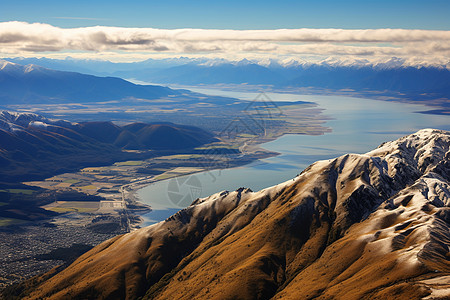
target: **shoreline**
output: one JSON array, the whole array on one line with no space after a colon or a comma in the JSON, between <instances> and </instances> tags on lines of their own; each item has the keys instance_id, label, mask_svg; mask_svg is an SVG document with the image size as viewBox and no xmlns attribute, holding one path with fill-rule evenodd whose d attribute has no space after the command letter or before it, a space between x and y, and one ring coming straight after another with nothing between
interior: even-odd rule
<instances>
[{"instance_id":1,"label":"shoreline","mask_svg":"<svg viewBox=\"0 0 450 300\"><path fill-rule=\"evenodd\" d=\"M289 86L283 87L276 87L272 85L260 84L261 85L233 84L186 85L180 84L171 84L170 87L176 89L188 89L192 91L196 89L205 90L236 91L247 93L268 93L287 94L311 96L339 96L355 98L366 99L381 101L390 101L399 103L403 103L421 105L430 109L416 112L417 114L442 115L446 116L450 114L450 99L441 97L427 97L423 96L418 99L417 95L414 96L397 92L382 92L374 90L372 91L361 91L350 89L345 89L337 90L324 88L304 87Z\"/></svg>"},{"instance_id":2,"label":"shoreline","mask_svg":"<svg viewBox=\"0 0 450 300\"><path fill-rule=\"evenodd\" d=\"M242 163L235 163L233 166L216 168L206 169L202 169L191 172L175 175L176 176L160 179L148 178L136 181L122 186L122 192L128 194L125 196L125 201L130 203L133 205L137 204L144 207L148 207L148 210L144 210L145 214L149 213L153 210L151 205L144 202L138 195L138 191L150 185L173 179L184 176L188 176L205 172L238 168L255 162L262 159L273 157L280 155L281 153L270 151L258 146L263 144L277 139L282 136L277 137L269 140L259 144L255 145L257 150L262 151L267 155L256 157L252 159L243 161ZM142 213L133 213L139 221L135 221L130 228L130 230L135 230L141 228L142 223L145 221L142 217ZM179 210L185 209L184 207L180 207ZM249 154L242 157L248 156L248 158Z\"/></svg>"},{"instance_id":3,"label":"shoreline","mask_svg":"<svg viewBox=\"0 0 450 300\"><path fill-rule=\"evenodd\" d=\"M70 212L117 215L121 213L128 216L129 230L133 230L141 226L144 221L141 216L152 210L151 205L146 204L144 200L140 198L137 191L147 186L161 181L208 171L230 169L243 166L261 159L272 157L281 154L264 149L260 146L289 134L322 135L332 130L324 125L329 119L317 103L305 103L299 104L295 102L283 111L279 109L275 112L280 116L271 114L271 106L267 108L268 113L252 117L258 110L252 111L249 117L253 121L252 126L262 126L258 122L264 122L268 118L270 127L264 127L263 133L250 130L250 134L238 126L249 125L239 123L239 121L231 121L226 130L235 130L229 126L237 126L235 135L223 130L214 133L219 137L219 142L186 151L175 151L146 159L144 158L132 161L118 161L110 165L81 168L78 172L60 174L38 181L24 183L53 191L67 191L74 190L90 196L98 196L104 198L98 202L98 209L93 209L94 203L89 208L83 204L65 203L61 205L57 203L49 209L59 213Z\"/></svg>"},{"instance_id":4,"label":"shoreline","mask_svg":"<svg viewBox=\"0 0 450 300\"><path fill-rule=\"evenodd\" d=\"M150 185L180 177L192 175L205 172L238 168L255 162L259 160L274 157L282 154L281 153L268 150L262 147L265 144L274 141L286 135L303 135L316 136L331 132L331 128L323 127L323 131L307 130L303 132L289 131L289 130L269 136L258 137L244 143L239 149L242 153L238 159L233 159L230 163L233 165L224 166L220 166L216 168L204 169L200 169L190 172L176 174L172 176L159 179L154 178L158 176L148 178L134 179L133 182L128 183L121 186L122 192L127 194L125 198L125 202L147 208L142 210L146 213L134 213L133 210L127 210L133 213L133 219L134 221L130 226L130 231L142 228L141 225L145 221L142 217L143 214L149 213L153 210L151 205L144 202L138 195L138 191ZM322 121L325 122L328 120L325 116ZM177 168L168 171L169 173ZM185 207L180 207L179 210L181 210Z\"/></svg>"}]
</instances>

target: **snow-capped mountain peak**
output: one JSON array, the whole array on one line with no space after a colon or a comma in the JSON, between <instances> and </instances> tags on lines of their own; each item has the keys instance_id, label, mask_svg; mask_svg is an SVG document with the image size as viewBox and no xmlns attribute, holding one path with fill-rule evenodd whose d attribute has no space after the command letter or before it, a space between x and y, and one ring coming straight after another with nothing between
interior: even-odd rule
<instances>
[{"instance_id":1,"label":"snow-capped mountain peak","mask_svg":"<svg viewBox=\"0 0 450 300\"><path fill-rule=\"evenodd\" d=\"M384 156L386 160L395 160L397 163L401 161L404 165L415 166L422 172L426 172L430 170L442 161L445 156L450 150L450 136L448 132L442 130L430 129L424 129L415 133L391 142L387 142L383 144L378 148L372 151L367 153L367 155L374 156Z\"/></svg>"},{"instance_id":2,"label":"snow-capped mountain peak","mask_svg":"<svg viewBox=\"0 0 450 300\"><path fill-rule=\"evenodd\" d=\"M197 200L190 206L162 222L107 241L84 255L63 271L36 286L30 295L31 298L46 297L50 292L62 297L66 295L88 298L101 290L104 297L121 294L128 298L176 299L209 298L250 298L263 290L265 297L273 299L297 299L299 289L305 297L318 298L384 298L393 293L404 298L450 297L448 288L450 225L449 219L450 189L450 132L427 129L385 144L366 154L348 154L334 159L317 161L292 180L257 192L242 188L232 192L225 191Z\"/></svg>"},{"instance_id":3,"label":"snow-capped mountain peak","mask_svg":"<svg viewBox=\"0 0 450 300\"><path fill-rule=\"evenodd\" d=\"M6 69L9 66L14 65L13 63L3 60L0 59L0 70Z\"/></svg>"}]
</instances>

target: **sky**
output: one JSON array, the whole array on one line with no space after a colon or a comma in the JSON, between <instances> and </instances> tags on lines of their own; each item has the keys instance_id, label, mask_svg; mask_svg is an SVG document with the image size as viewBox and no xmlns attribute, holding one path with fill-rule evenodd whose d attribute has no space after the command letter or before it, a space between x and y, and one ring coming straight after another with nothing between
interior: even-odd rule
<instances>
[{"instance_id":1,"label":"sky","mask_svg":"<svg viewBox=\"0 0 450 300\"><path fill-rule=\"evenodd\" d=\"M192 56L219 57L230 59L260 58L315 60L335 58L342 60L385 60L395 57L410 61L439 64L446 64L449 56L450 1L420 0L369 0L263 1L162 0L152 1L80 0L76 1L32 0L1 0L0 19L0 57L29 56L61 58L68 56L79 58L104 59L116 61L134 61L152 57ZM341 29L338 40L332 38ZM285 29L293 29L281 33ZM269 40L262 36L270 36Z\"/></svg>"},{"instance_id":2,"label":"sky","mask_svg":"<svg viewBox=\"0 0 450 300\"><path fill-rule=\"evenodd\" d=\"M225 1L203 0L143 0L139 1L93 0L62 1L51 0L1 0L0 21L23 21L31 23L37 22L50 24L60 27L81 27L98 25L128 27L147 27L168 29L181 28L225 29L269 29L292 28L329 28L362 29L387 28L420 29L450 30L449 16L450 12L450 0L362 0L354 1L344 0L338 1L334 0L296 1L285 0L273 1L261 0L257 1L231 0Z\"/></svg>"}]
</instances>

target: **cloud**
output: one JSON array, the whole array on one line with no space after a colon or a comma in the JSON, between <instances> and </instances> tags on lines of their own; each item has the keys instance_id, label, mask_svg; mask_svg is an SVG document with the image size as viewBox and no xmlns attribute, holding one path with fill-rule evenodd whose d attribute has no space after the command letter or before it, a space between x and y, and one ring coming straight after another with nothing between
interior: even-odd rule
<instances>
[{"instance_id":1,"label":"cloud","mask_svg":"<svg viewBox=\"0 0 450 300\"><path fill-rule=\"evenodd\" d=\"M406 60L420 57L428 63L447 61L450 56L450 31L387 29L350 30L342 29L288 29L266 30L229 30L183 29L129 28L99 26L78 28L60 28L48 24L16 22L2 22L0 26L0 53L29 53L76 51L100 53L111 52L123 52L141 54L170 53L180 55L201 53L205 55L213 54L217 56L232 55L238 56L263 55L276 57L280 55L303 56L313 55L325 57L333 56L350 57L363 57L371 60L382 57L400 57Z\"/></svg>"}]
</instances>

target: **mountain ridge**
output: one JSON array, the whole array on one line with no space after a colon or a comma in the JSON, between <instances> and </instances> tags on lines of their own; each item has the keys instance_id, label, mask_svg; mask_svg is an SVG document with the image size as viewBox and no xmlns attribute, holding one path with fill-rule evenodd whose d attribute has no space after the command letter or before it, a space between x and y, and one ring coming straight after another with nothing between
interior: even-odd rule
<instances>
[{"instance_id":1,"label":"mountain ridge","mask_svg":"<svg viewBox=\"0 0 450 300\"><path fill-rule=\"evenodd\" d=\"M153 85L137 85L120 78L114 77L102 77L74 72L68 71L58 71L31 64L23 66L18 64L0 60L1 67L0 70L0 98L1 104L18 104L29 103L33 104L52 103L68 103L75 102L80 103L119 100L126 98L158 99L163 97L179 95L181 93L166 87Z\"/></svg>"},{"instance_id":2,"label":"mountain ridge","mask_svg":"<svg viewBox=\"0 0 450 300\"><path fill-rule=\"evenodd\" d=\"M118 126L111 122L85 122L75 123L62 120L54 120L32 113L20 113L0 110L0 182L27 181L52 176L56 173L93 165L113 163L122 160L150 157L157 154L149 151L179 151L185 149L191 149L206 144L217 141L213 134L197 127L181 125L170 123L134 123L123 126ZM137 125L141 126L141 131L133 131L129 128ZM143 153L127 152L123 150L138 150Z\"/></svg>"},{"instance_id":3,"label":"mountain ridge","mask_svg":"<svg viewBox=\"0 0 450 300\"><path fill-rule=\"evenodd\" d=\"M445 114L450 106L450 88L448 84L450 80L450 70L447 65L425 66L410 66L400 59L394 58L388 61L373 63L364 60L348 63L331 59L315 63L292 60L281 61L269 60L252 60L230 61L222 59L190 58L174 59L150 60L133 63L116 63L97 61L60 60L36 59L10 59L11 61L39 63L48 67L54 67L65 71L56 71L33 65L21 66L5 61L0 69L0 99L4 104L19 103L60 103L112 101L132 102L138 99L179 98L194 96L188 91L175 90L160 86L137 85L119 78L124 78L136 82L153 82L165 85L174 84L193 86L200 85L238 85L240 88L274 90L319 94L334 93L388 100L425 104L438 108L428 113ZM17 77L8 75L7 68L17 69ZM82 71L96 76L77 73L72 71ZM74 88L72 82L77 83Z\"/></svg>"},{"instance_id":4,"label":"mountain ridge","mask_svg":"<svg viewBox=\"0 0 450 300\"><path fill-rule=\"evenodd\" d=\"M56 275L50 273L28 285L25 299L44 297L55 299L68 296L120 299L206 299L269 299L345 298L350 299L371 298L415 299L448 296L450 225L450 132L427 129L385 144L365 154L348 154L337 158L314 163L295 178L278 185L256 192L243 188L231 192L225 191L197 200L190 206L162 222L107 241L83 255L70 266Z\"/></svg>"}]
</instances>

